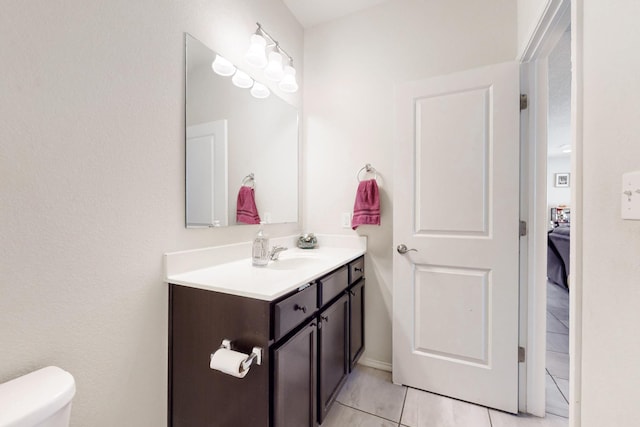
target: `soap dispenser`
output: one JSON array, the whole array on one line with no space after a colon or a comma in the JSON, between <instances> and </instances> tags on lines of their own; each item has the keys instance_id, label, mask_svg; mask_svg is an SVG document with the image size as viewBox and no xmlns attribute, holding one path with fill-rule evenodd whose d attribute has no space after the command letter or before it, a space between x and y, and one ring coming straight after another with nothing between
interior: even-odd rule
<instances>
[{"instance_id":1,"label":"soap dispenser","mask_svg":"<svg viewBox=\"0 0 640 427\"><path fill-rule=\"evenodd\" d=\"M269 261L269 240L268 236L264 233L263 228L264 222L261 222L259 230L254 239L252 249L252 262L253 266L263 267L267 265Z\"/></svg>"}]
</instances>

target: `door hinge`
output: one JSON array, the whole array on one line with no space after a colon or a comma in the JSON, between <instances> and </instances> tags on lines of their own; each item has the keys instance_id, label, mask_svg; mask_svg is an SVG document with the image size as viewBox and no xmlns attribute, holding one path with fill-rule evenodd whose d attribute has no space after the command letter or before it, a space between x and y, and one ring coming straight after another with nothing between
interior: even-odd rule
<instances>
[{"instance_id":1,"label":"door hinge","mask_svg":"<svg viewBox=\"0 0 640 427\"><path fill-rule=\"evenodd\" d=\"M527 222L525 221L520 221L519 224L519 236L522 237L527 235Z\"/></svg>"},{"instance_id":2,"label":"door hinge","mask_svg":"<svg viewBox=\"0 0 640 427\"><path fill-rule=\"evenodd\" d=\"M521 94L520 97L520 109L521 111L527 109L528 107L528 98L527 94Z\"/></svg>"},{"instance_id":3,"label":"door hinge","mask_svg":"<svg viewBox=\"0 0 640 427\"><path fill-rule=\"evenodd\" d=\"M519 347L518 350L518 362L520 363L524 363L525 361L525 348L523 347Z\"/></svg>"}]
</instances>

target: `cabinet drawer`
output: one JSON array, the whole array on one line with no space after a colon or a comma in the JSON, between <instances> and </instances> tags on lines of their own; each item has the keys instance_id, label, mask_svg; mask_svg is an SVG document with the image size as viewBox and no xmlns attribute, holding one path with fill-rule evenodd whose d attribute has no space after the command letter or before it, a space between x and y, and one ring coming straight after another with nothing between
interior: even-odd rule
<instances>
[{"instance_id":1,"label":"cabinet drawer","mask_svg":"<svg viewBox=\"0 0 640 427\"><path fill-rule=\"evenodd\" d=\"M277 340L285 335L294 328L299 325L316 311L317 307L317 292L316 283L301 291L283 300L275 305L274 314L274 339Z\"/></svg>"},{"instance_id":2,"label":"cabinet drawer","mask_svg":"<svg viewBox=\"0 0 640 427\"><path fill-rule=\"evenodd\" d=\"M348 285L348 270L347 266L343 266L343 267L324 277L319 280L320 286L320 297L319 306L321 307L326 304L346 289Z\"/></svg>"},{"instance_id":3,"label":"cabinet drawer","mask_svg":"<svg viewBox=\"0 0 640 427\"><path fill-rule=\"evenodd\" d=\"M349 283L350 285L355 283L364 276L364 257L361 257L351 262L348 266L349 270Z\"/></svg>"}]
</instances>

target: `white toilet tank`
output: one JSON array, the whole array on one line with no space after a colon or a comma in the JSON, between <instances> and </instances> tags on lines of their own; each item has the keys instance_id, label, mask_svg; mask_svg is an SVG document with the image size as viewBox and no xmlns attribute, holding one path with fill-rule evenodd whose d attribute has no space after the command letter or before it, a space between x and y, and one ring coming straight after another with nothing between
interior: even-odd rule
<instances>
[{"instance_id":1,"label":"white toilet tank","mask_svg":"<svg viewBox=\"0 0 640 427\"><path fill-rule=\"evenodd\" d=\"M71 403L75 393L75 381L71 374L57 367L51 366L30 373L2 384L0 384L0 427L69 427Z\"/></svg>"}]
</instances>

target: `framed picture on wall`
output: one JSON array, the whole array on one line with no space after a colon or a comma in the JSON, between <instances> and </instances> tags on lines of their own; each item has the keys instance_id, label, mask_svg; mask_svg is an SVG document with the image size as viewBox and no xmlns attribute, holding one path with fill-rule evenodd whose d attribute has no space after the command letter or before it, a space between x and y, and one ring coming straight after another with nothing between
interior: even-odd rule
<instances>
[{"instance_id":1,"label":"framed picture on wall","mask_svg":"<svg viewBox=\"0 0 640 427\"><path fill-rule=\"evenodd\" d=\"M568 173L556 173L555 176L555 187L569 187L570 185L570 174Z\"/></svg>"}]
</instances>

